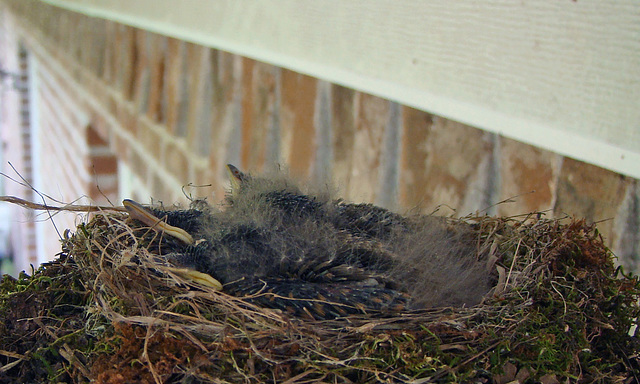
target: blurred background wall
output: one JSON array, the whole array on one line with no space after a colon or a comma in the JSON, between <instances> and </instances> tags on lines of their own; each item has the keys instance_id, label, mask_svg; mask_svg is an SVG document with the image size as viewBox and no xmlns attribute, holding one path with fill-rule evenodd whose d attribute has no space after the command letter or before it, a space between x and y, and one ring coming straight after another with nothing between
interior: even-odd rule
<instances>
[{"instance_id":1,"label":"blurred background wall","mask_svg":"<svg viewBox=\"0 0 640 384\"><path fill-rule=\"evenodd\" d=\"M461 216L473 213L514 216L538 212L549 218L573 216L598 223L601 234L625 267L637 270L640 241L640 188L633 172L618 172L468 125L394 101L257 60L128 25L64 9L33 0L0 2L0 67L3 71L1 98L2 167L5 174L2 193L38 202L119 205L122 198L132 198L143 202L184 203L191 197L204 197L213 202L221 200L228 185L224 167L228 162L255 173L283 168L296 177L320 186L331 183L346 200L371 202L399 211ZM54 257L59 250L59 236L82 221L76 215L36 213L13 207L4 207L11 219L1 218L8 236L4 256L13 255L16 272Z\"/></svg>"}]
</instances>

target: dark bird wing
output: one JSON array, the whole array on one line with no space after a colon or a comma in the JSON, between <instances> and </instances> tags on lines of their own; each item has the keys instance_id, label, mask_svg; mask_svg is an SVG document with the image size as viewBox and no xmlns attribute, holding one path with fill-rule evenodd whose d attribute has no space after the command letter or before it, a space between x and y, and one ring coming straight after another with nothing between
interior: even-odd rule
<instances>
[{"instance_id":1,"label":"dark bird wing","mask_svg":"<svg viewBox=\"0 0 640 384\"><path fill-rule=\"evenodd\" d=\"M337 318L357 314L384 314L397 313L405 310L410 297L405 293L390 289L358 284L330 283L315 283L298 279L245 279L225 286L225 290L232 294L239 296L252 303L269 308L278 309L287 314L319 320Z\"/></svg>"},{"instance_id":2,"label":"dark bird wing","mask_svg":"<svg viewBox=\"0 0 640 384\"><path fill-rule=\"evenodd\" d=\"M383 240L387 240L394 230L407 230L407 223L404 217L387 209L373 205L368 203L358 204L345 203L341 201L334 202L332 220L337 227L350 233L355 236L361 236Z\"/></svg>"}]
</instances>

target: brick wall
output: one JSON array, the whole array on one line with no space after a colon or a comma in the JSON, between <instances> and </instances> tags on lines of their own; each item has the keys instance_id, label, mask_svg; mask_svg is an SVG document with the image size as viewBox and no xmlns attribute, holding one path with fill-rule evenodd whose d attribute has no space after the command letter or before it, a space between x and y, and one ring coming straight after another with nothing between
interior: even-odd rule
<instances>
[{"instance_id":1,"label":"brick wall","mask_svg":"<svg viewBox=\"0 0 640 384\"><path fill-rule=\"evenodd\" d=\"M59 74L33 55L32 51L15 33L15 21L4 12L2 58L1 63L8 71L21 74L19 83L3 87L2 135L5 149L4 160L11 163L15 171L5 162L2 171L18 181L4 180L5 189L4 193L40 203L63 205L67 203L93 204L106 204L109 200L117 201L118 195L117 176L117 160L110 148L91 125L91 111L78 104L77 97ZM37 212L11 207L13 212L11 239L14 249L16 270L30 270L30 264L37 266L60 251L60 238L66 228L75 228L81 218L71 213Z\"/></svg>"},{"instance_id":2,"label":"brick wall","mask_svg":"<svg viewBox=\"0 0 640 384\"><path fill-rule=\"evenodd\" d=\"M27 52L22 45L8 33L12 26L12 19L3 13L0 20L3 30L0 36L0 68L7 74L2 80L0 91L0 122L2 142L2 156L4 164L2 171L11 177L15 178L17 182L12 182L7 179L3 180L3 193L13 195L31 198L33 194L26 184L33 182L31 155L31 139L28 82L28 61ZM12 219L10 237L6 241L12 244L24 244L24 246L16 247L13 251L15 259L24 261L22 267L28 267L29 263L37 264L37 258L34 221L35 217L34 212L24 211L12 206L8 206ZM21 173L13 172L7 161Z\"/></svg>"},{"instance_id":3,"label":"brick wall","mask_svg":"<svg viewBox=\"0 0 640 384\"><path fill-rule=\"evenodd\" d=\"M224 165L229 162L256 173L283 167L295 175L319 186L331 181L345 199L373 202L404 212L417 211L463 216L476 211L511 216L540 211L549 217L573 215L598 222L602 234L627 267L638 268L639 181L367 94L239 56L103 20L90 18L29 0L7 2L2 15L16 22L16 28L4 32L21 41L38 64L40 115L42 143L47 145L48 165L53 167L42 180L47 193L65 190L64 199L69 202L83 194L98 200L103 192L116 205L119 198L131 196L147 202L150 197L168 203L186 200L185 195L220 200L227 185ZM145 192L127 191L127 195L116 197L116 158L120 163L121 181L124 170Z\"/></svg>"},{"instance_id":4,"label":"brick wall","mask_svg":"<svg viewBox=\"0 0 640 384\"><path fill-rule=\"evenodd\" d=\"M64 80L42 62L37 61L37 70L32 73L37 79L34 89L39 117L33 124L38 133L39 143L38 153L34 157L35 162L34 167L41 175L40 182L35 185L39 191L52 197L51 204L62 205L66 203L91 204L106 204L108 200L117 201L117 161L110 149L91 125L90 111L78 105ZM50 255L55 254L54 250L59 249L59 236L67 228L75 228L79 220L76 215L62 212L50 218L47 213L40 216L46 220L38 225L42 253Z\"/></svg>"}]
</instances>

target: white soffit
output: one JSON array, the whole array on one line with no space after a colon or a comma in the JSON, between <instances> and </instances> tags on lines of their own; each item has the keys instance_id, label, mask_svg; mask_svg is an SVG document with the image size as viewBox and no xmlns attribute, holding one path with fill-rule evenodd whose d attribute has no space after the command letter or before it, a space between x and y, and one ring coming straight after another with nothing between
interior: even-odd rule
<instances>
[{"instance_id":1,"label":"white soffit","mask_svg":"<svg viewBox=\"0 0 640 384\"><path fill-rule=\"evenodd\" d=\"M393 0L288 0L270 1L222 0L41 0L48 3L92 16L103 18L256 59L379 96L625 174L640 179L640 0L532 0L524 1L502 0L411 1Z\"/></svg>"}]
</instances>

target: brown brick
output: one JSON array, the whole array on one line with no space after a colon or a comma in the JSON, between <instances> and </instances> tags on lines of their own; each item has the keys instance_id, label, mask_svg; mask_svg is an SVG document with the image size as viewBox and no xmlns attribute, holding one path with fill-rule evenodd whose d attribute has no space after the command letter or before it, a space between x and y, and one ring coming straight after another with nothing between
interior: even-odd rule
<instances>
[{"instance_id":1,"label":"brown brick","mask_svg":"<svg viewBox=\"0 0 640 384\"><path fill-rule=\"evenodd\" d=\"M100 111L100 113L96 112L92 113L91 124L89 129L94 131L94 132L104 143L104 145L108 145L109 141L112 131L112 127L109 125ZM94 145L90 142L89 140L89 145Z\"/></svg>"},{"instance_id":2,"label":"brown brick","mask_svg":"<svg viewBox=\"0 0 640 384\"><path fill-rule=\"evenodd\" d=\"M433 124L433 115L408 107L403 107L403 135L401 155L401 163L399 197L400 205L405 208L412 208L420 205L424 196L424 192L429 188L430 182L427 172L428 148L429 133Z\"/></svg>"},{"instance_id":3,"label":"brown brick","mask_svg":"<svg viewBox=\"0 0 640 384\"><path fill-rule=\"evenodd\" d=\"M314 117L317 92L317 80L313 78L287 70L282 70L281 75L282 86L281 95L282 99L281 104L282 108L280 113L282 145L282 158L288 166L292 174L296 176L308 177L315 157L316 145Z\"/></svg>"},{"instance_id":4,"label":"brown brick","mask_svg":"<svg viewBox=\"0 0 640 384\"><path fill-rule=\"evenodd\" d=\"M355 129L354 111L355 109L355 91L338 85L333 85L331 95L332 102L333 146L333 169L332 171L334 183L342 188L342 192L346 193L350 180L353 156Z\"/></svg>"},{"instance_id":5,"label":"brown brick","mask_svg":"<svg viewBox=\"0 0 640 384\"><path fill-rule=\"evenodd\" d=\"M190 181L190 186L184 190L189 194L191 198L196 198L200 199L205 198L211 203L215 194L217 196L219 187L215 181L213 174L209 168L201 165L193 165L192 170L193 176Z\"/></svg>"},{"instance_id":6,"label":"brown brick","mask_svg":"<svg viewBox=\"0 0 640 384\"><path fill-rule=\"evenodd\" d=\"M114 156L107 155L103 156L93 156L90 158L91 164L91 168L89 172L94 173L99 175L110 174L117 174L117 160Z\"/></svg>"},{"instance_id":7,"label":"brown brick","mask_svg":"<svg viewBox=\"0 0 640 384\"><path fill-rule=\"evenodd\" d=\"M212 125L214 115L213 108L215 88L217 82L214 70L214 63L216 60L215 50L207 48L202 53L199 83L197 90L197 94L194 93L195 100L198 104L194 111L194 118L189 142L194 154L204 158L208 157L213 145L213 139L214 129Z\"/></svg>"},{"instance_id":8,"label":"brown brick","mask_svg":"<svg viewBox=\"0 0 640 384\"><path fill-rule=\"evenodd\" d=\"M119 89L127 100L131 100L133 98L134 90L135 69L137 68L138 53L135 41L136 39L135 28L122 25L120 27L120 40L117 45L120 49L120 56L118 62L118 80Z\"/></svg>"},{"instance_id":9,"label":"brown brick","mask_svg":"<svg viewBox=\"0 0 640 384\"><path fill-rule=\"evenodd\" d=\"M153 122L160 122L163 120L161 102L164 85L164 77L166 54L166 37L153 34L151 36L151 49L149 61L150 69L150 86L147 110L147 115Z\"/></svg>"},{"instance_id":10,"label":"brown brick","mask_svg":"<svg viewBox=\"0 0 640 384\"><path fill-rule=\"evenodd\" d=\"M491 143L487 140L487 136L483 131L443 118L435 117L431 126L426 151L427 157L426 177L429 181L429 185L421 192L421 209L429 213L439 207L444 206L438 213L448 215L454 212L450 210L461 210L468 199L468 194L472 192L470 186L479 176L479 168L482 163L486 162L492 151ZM465 215L470 212L458 212Z\"/></svg>"},{"instance_id":11,"label":"brown brick","mask_svg":"<svg viewBox=\"0 0 640 384\"><path fill-rule=\"evenodd\" d=\"M95 96L95 100L98 105L103 106L108 105L109 101L108 102L109 96L108 90L105 85L105 84L100 81L94 76L92 79L92 86L91 93ZM94 109L88 105L89 100L85 100L82 102L90 108L88 109Z\"/></svg>"},{"instance_id":12,"label":"brown brick","mask_svg":"<svg viewBox=\"0 0 640 384\"><path fill-rule=\"evenodd\" d=\"M216 51L212 54L213 66L213 72L215 73L215 77L216 100L221 104L228 104L232 101L234 93L233 91L235 82L238 79L234 75L234 65L237 57L229 53L222 51Z\"/></svg>"},{"instance_id":13,"label":"brown brick","mask_svg":"<svg viewBox=\"0 0 640 384\"><path fill-rule=\"evenodd\" d=\"M618 262L628 271L632 271L637 274L640 270L640 182L637 180L629 180L627 191L618 211L618 214L614 220L613 231L613 236L609 239L608 244L618 258Z\"/></svg>"},{"instance_id":14,"label":"brown brick","mask_svg":"<svg viewBox=\"0 0 640 384\"><path fill-rule=\"evenodd\" d=\"M110 203L115 204L119 204L118 200L118 192L117 185L114 189L113 187L107 188L102 187L100 184L91 183L89 187L88 195L91 200L96 204L101 205L105 205Z\"/></svg>"},{"instance_id":15,"label":"brown brick","mask_svg":"<svg viewBox=\"0 0 640 384\"><path fill-rule=\"evenodd\" d=\"M107 92L107 97L106 112L107 112L112 116L117 117L118 113L119 104L119 100L116 95L115 97L115 92Z\"/></svg>"},{"instance_id":16,"label":"brown brick","mask_svg":"<svg viewBox=\"0 0 640 384\"><path fill-rule=\"evenodd\" d=\"M162 103L164 112L162 121L165 125L170 133L176 133L179 119L180 107L182 102L183 74L183 65L185 45L183 41L172 38L168 38L167 43L167 60L164 73L164 84L167 85L163 88Z\"/></svg>"},{"instance_id":17,"label":"brown brick","mask_svg":"<svg viewBox=\"0 0 640 384\"><path fill-rule=\"evenodd\" d=\"M143 146L147 152L149 154L154 158L160 161L166 144L164 142L158 133L159 129L147 118L142 118L139 122L137 133L137 139Z\"/></svg>"},{"instance_id":18,"label":"brown brick","mask_svg":"<svg viewBox=\"0 0 640 384\"><path fill-rule=\"evenodd\" d=\"M107 145L107 141L101 137L97 130L93 128L95 127L94 126L90 126L87 130L87 141L88 145L94 147L92 146L100 147L105 146Z\"/></svg>"},{"instance_id":19,"label":"brown brick","mask_svg":"<svg viewBox=\"0 0 640 384\"><path fill-rule=\"evenodd\" d=\"M113 151L119 159L128 163L130 159L130 155L132 151L131 149L131 145L124 137L119 135L115 135L113 143Z\"/></svg>"},{"instance_id":20,"label":"brown brick","mask_svg":"<svg viewBox=\"0 0 640 384\"><path fill-rule=\"evenodd\" d=\"M138 118L134 114L132 110L131 105L127 103L122 102L118 104L117 111L117 118L121 125L124 128L135 136L137 135L138 123Z\"/></svg>"},{"instance_id":21,"label":"brown brick","mask_svg":"<svg viewBox=\"0 0 640 384\"><path fill-rule=\"evenodd\" d=\"M208 188L208 185L212 184L212 176L208 168L206 167L194 165L192 171L193 175L191 183L196 186L201 186L204 188Z\"/></svg>"},{"instance_id":22,"label":"brown brick","mask_svg":"<svg viewBox=\"0 0 640 384\"><path fill-rule=\"evenodd\" d=\"M132 92L129 96L135 106L134 110L136 114L145 114L147 109L150 86L150 67L149 63L150 49L150 41L153 34L150 32L138 29L135 29L135 57L134 64L135 64L133 77L134 81Z\"/></svg>"},{"instance_id":23,"label":"brown brick","mask_svg":"<svg viewBox=\"0 0 640 384\"><path fill-rule=\"evenodd\" d=\"M144 162L142 157L135 151L132 150L130 153L128 165L129 165L134 174L136 174L141 180L146 181L148 180L148 165Z\"/></svg>"},{"instance_id":24,"label":"brown brick","mask_svg":"<svg viewBox=\"0 0 640 384\"><path fill-rule=\"evenodd\" d=\"M539 212L551 209L554 201L557 170L559 162L559 157L553 153L509 139L501 138L501 186L499 196L499 201L509 200L514 201L497 205L497 213L502 216L510 216L535 212Z\"/></svg>"},{"instance_id":25,"label":"brown brick","mask_svg":"<svg viewBox=\"0 0 640 384\"><path fill-rule=\"evenodd\" d=\"M350 199L362 200L371 202L375 201L379 175L378 171L382 158L384 134L389 117L389 101L384 99L366 94L358 94L356 101L357 110L355 124L353 156L353 162L351 166L350 180L347 192Z\"/></svg>"},{"instance_id":26,"label":"brown brick","mask_svg":"<svg viewBox=\"0 0 640 384\"><path fill-rule=\"evenodd\" d=\"M191 148L198 148L198 132L201 127L201 123L203 116L203 112L205 92L206 85L210 85L210 63L208 59L209 48L194 44L187 44L186 48L186 72L182 74L185 78L187 88L186 93L186 105L184 110L185 124L186 131L179 134L188 138L187 142Z\"/></svg>"},{"instance_id":27,"label":"brown brick","mask_svg":"<svg viewBox=\"0 0 640 384\"><path fill-rule=\"evenodd\" d=\"M242 120L241 139L242 141L240 151L241 151L240 158L241 162L240 166L245 169L250 167L251 144L250 140L254 126L254 115L253 111L254 107L253 76L254 67L256 63L255 61L247 58L242 58L242 90L243 94L242 101Z\"/></svg>"},{"instance_id":28,"label":"brown brick","mask_svg":"<svg viewBox=\"0 0 640 384\"><path fill-rule=\"evenodd\" d=\"M209 107L212 114L211 118L209 159L210 167L213 171L222 173L222 168L228 160L227 152L235 150L230 145L230 141L239 124L237 116L238 100L235 96L236 91L240 92L242 89L240 86L241 80L238 71L234 67L234 63L240 59L228 53L220 51L213 51L211 56L212 64L213 97Z\"/></svg>"},{"instance_id":29,"label":"brown brick","mask_svg":"<svg viewBox=\"0 0 640 384\"><path fill-rule=\"evenodd\" d=\"M164 155L165 167L175 178L181 182L186 183L188 182L189 174L189 163L187 157L182 148L183 147L179 145L174 141L168 142L166 151Z\"/></svg>"},{"instance_id":30,"label":"brown brick","mask_svg":"<svg viewBox=\"0 0 640 384\"><path fill-rule=\"evenodd\" d=\"M117 48L115 39L116 29L116 23L109 20L105 20L105 29L104 60L103 58L104 63L102 71L98 76L108 85L112 84L115 79L114 72L114 66L115 52Z\"/></svg>"},{"instance_id":31,"label":"brown brick","mask_svg":"<svg viewBox=\"0 0 640 384\"><path fill-rule=\"evenodd\" d=\"M276 160L273 145L276 137L272 137L274 111L276 103L276 69L270 65L246 59L244 63L244 82L245 98L243 102L243 122L241 156L243 168L254 170L260 170L264 168L266 162Z\"/></svg>"},{"instance_id":32,"label":"brown brick","mask_svg":"<svg viewBox=\"0 0 640 384\"><path fill-rule=\"evenodd\" d=\"M150 177L149 190L153 198L159 200L164 201L168 198L166 190L166 186L163 180L159 176L155 171Z\"/></svg>"},{"instance_id":33,"label":"brown brick","mask_svg":"<svg viewBox=\"0 0 640 384\"><path fill-rule=\"evenodd\" d=\"M556 195L556 201L553 211L555 217L562 217L568 215L586 219L591 222L599 222L598 227L606 240L610 241L615 237L613 227L615 218L617 214L631 180L613 172L569 158L565 158L561 168Z\"/></svg>"},{"instance_id":34,"label":"brown brick","mask_svg":"<svg viewBox=\"0 0 640 384\"><path fill-rule=\"evenodd\" d=\"M128 44L128 40L126 37L126 28L123 24L117 23L114 26L113 47L111 87L121 92L125 89L124 73L127 68L123 67L129 63L125 63L125 56L128 50L126 48L126 44Z\"/></svg>"}]
</instances>

